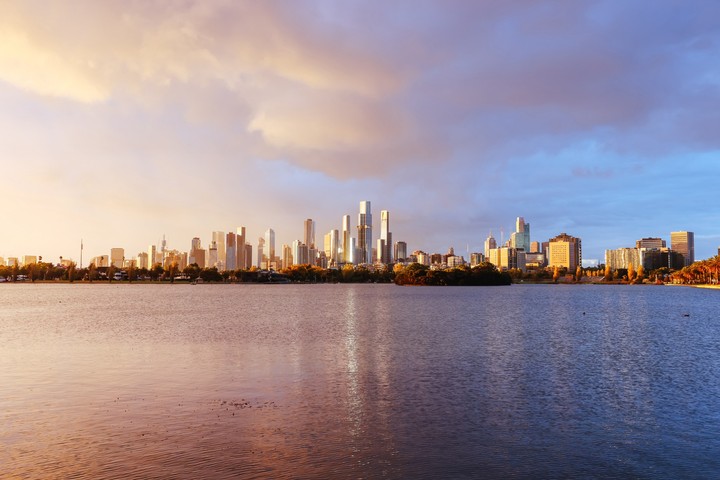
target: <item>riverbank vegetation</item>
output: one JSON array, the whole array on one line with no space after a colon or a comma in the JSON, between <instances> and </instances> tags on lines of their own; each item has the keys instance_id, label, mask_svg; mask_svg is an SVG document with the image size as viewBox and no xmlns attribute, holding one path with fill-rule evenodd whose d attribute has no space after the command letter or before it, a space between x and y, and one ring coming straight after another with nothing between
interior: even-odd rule
<instances>
[{"instance_id":1,"label":"riverbank vegetation","mask_svg":"<svg viewBox=\"0 0 720 480\"><path fill-rule=\"evenodd\" d=\"M636 268L631 265L626 269L611 269L603 265L588 269L577 268L572 271L563 267L541 268L525 271L514 269L501 272L492 264L485 263L472 267L466 265L442 269L419 264L384 266L346 265L340 268L327 269L309 265L296 265L277 271L268 271L255 268L226 271L220 271L216 268L200 268L196 263L179 270L177 263L164 266L157 264L150 268L135 268L97 267L93 264L81 269L74 263L63 265L40 262L22 266L0 266L0 280L36 282L60 281L73 282L163 282L246 283L395 283L399 285L506 285L511 283L636 284L659 284L668 283L698 285L720 285L720 255L713 258L697 262L678 271L662 268L646 272L642 266Z\"/></svg>"}]
</instances>

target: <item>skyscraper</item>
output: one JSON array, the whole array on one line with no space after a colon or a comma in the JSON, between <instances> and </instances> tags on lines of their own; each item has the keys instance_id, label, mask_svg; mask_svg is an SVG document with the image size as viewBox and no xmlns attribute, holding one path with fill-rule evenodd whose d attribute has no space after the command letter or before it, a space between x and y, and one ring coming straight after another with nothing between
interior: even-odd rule
<instances>
[{"instance_id":1,"label":"skyscraper","mask_svg":"<svg viewBox=\"0 0 720 480\"><path fill-rule=\"evenodd\" d=\"M490 258L490 251L497 248L497 244L495 239L492 235L491 231L490 233L486 240L485 239L484 248L484 255L486 259Z\"/></svg>"},{"instance_id":2,"label":"skyscraper","mask_svg":"<svg viewBox=\"0 0 720 480\"><path fill-rule=\"evenodd\" d=\"M516 222L516 231L511 234L510 242L510 246L517 249L521 249L527 252L531 251L530 250L530 224L525 222L523 217L517 217Z\"/></svg>"},{"instance_id":3,"label":"skyscraper","mask_svg":"<svg viewBox=\"0 0 720 480\"><path fill-rule=\"evenodd\" d=\"M220 270L225 270L226 258L226 240L225 233L221 231L213 231L212 234L212 239L215 243L217 251L217 265Z\"/></svg>"},{"instance_id":4,"label":"skyscraper","mask_svg":"<svg viewBox=\"0 0 720 480\"><path fill-rule=\"evenodd\" d=\"M358 263L372 263L372 226L371 201L360 201L360 211L358 217L358 224L357 228L358 232L357 241L357 247L360 253L360 258L357 259Z\"/></svg>"},{"instance_id":5,"label":"skyscraper","mask_svg":"<svg viewBox=\"0 0 720 480\"><path fill-rule=\"evenodd\" d=\"M407 246L406 242L402 241L397 241L394 246L394 257L395 261L402 262L406 261L407 255Z\"/></svg>"},{"instance_id":6,"label":"skyscraper","mask_svg":"<svg viewBox=\"0 0 720 480\"><path fill-rule=\"evenodd\" d=\"M153 267L157 261L157 258L156 245L150 245L148 248L147 257L148 255L148 261L147 259L148 264L147 268L149 269Z\"/></svg>"},{"instance_id":7,"label":"skyscraper","mask_svg":"<svg viewBox=\"0 0 720 480\"><path fill-rule=\"evenodd\" d=\"M687 266L694 263L694 232L684 231L679 231L675 232L671 232L671 249L683 255L684 261L684 265Z\"/></svg>"},{"instance_id":8,"label":"skyscraper","mask_svg":"<svg viewBox=\"0 0 720 480\"><path fill-rule=\"evenodd\" d=\"M226 247L225 270L234 270L238 268L236 260L237 255L237 251L236 234L232 232L228 232L226 236L226 240L225 245Z\"/></svg>"},{"instance_id":9,"label":"skyscraper","mask_svg":"<svg viewBox=\"0 0 720 480\"><path fill-rule=\"evenodd\" d=\"M338 261L339 239L339 232L336 228L327 233L324 237L324 248L325 256L329 265L333 266L337 265Z\"/></svg>"},{"instance_id":10,"label":"skyscraper","mask_svg":"<svg viewBox=\"0 0 720 480\"><path fill-rule=\"evenodd\" d=\"M380 238L383 242L378 244L378 256L381 263L386 264L392 263L393 259L392 244L392 234L390 231L390 225L389 210L381 210L381 233Z\"/></svg>"},{"instance_id":11,"label":"skyscraper","mask_svg":"<svg viewBox=\"0 0 720 480\"><path fill-rule=\"evenodd\" d=\"M306 219L304 222L304 243L311 249L315 249L315 222L311 219Z\"/></svg>"},{"instance_id":12,"label":"skyscraper","mask_svg":"<svg viewBox=\"0 0 720 480\"><path fill-rule=\"evenodd\" d=\"M249 269L252 264L252 255L247 255L245 246L247 242L245 229L244 225L237 228L236 233L236 256L235 260L237 269ZM249 250L252 251L252 248Z\"/></svg>"},{"instance_id":13,"label":"skyscraper","mask_svg":"<svg viewBox=\"0 0 720 480\"><path fill-rule=\"evenodd\" d=\"M265 268L263 264L265 260L265 239L262 237L258 237L257 258L257 268L261 269Z\"/></svg>"},{"instance_id":14,"label":"skyscraper","mask_svg":"<svg viewBox=\"0 0 720 480\"><path fill-rule=\"evenodd\" d=\"M275 233L272 228L268 228L265 233L264 250L264 255L266 264L265 268L269 269L274 267L276 253L275 250Z\"/></svg>"},{"instance_id":15,"label":"skyscraper","mask_svg":"<svg viewBox=\"0 0 720 480\"><path fill-rule=\"evenodd\" d=\"M341 259L342 263L352 263L353 255L351 241L352 236L351 233L351 219L350 215L344 215L342 221L342 237L340 241L342 250L342 257Z\"/></svg>"}]
</instances>

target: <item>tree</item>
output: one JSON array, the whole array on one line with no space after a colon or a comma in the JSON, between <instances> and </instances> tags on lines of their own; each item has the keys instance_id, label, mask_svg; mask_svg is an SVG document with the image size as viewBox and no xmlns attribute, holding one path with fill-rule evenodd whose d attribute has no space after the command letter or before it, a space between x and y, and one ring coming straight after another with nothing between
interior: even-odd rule
<instances>
[{"instance_id":1,"label":"tree","mask_svg":"<svg viewBox=\"0 0 720 480\"><path fill-rule=\"evenodd\" d=\"M560 270L558 266L557 265L554 267L553 274L553 282L557 283L560 277Z\"/></svg>"},{"instance_id":2,"label":"tree","mask_svg":"<svg viewBox=\"0 0 720 480\"><path fill-rule=\"evenodd\" d=\"M575 276L575 280L576 282L580 282L582 278L583 274L582 273L582 268L579 264L576 269Z\"/></svg>"},{"instance_id":3,"label":"tree","mask_svg":"<svg viewBox=\"0 0 720 480\"><path fill-rule=\"evenodd\" d=\"M627 276L628 282L633 282L633 281L635 277L635 271L632 262L628 262Z\"/></svg>"},{"instance_id":4,"label":"tree","mask_svg":"<svg viewBox=\"0 0 720 480\"><path fill-rule=\"evenodd\" d=\"M66 270L67 278L71 283L74 282L75 276L76 267L76 263L71 261Z\"/></svg>"},{"instance_id":5,"label":"tree","mask_svg":"<svg viewBox=\"0 0 720 480\"><path fill-rule=\"evenodd\" d=\"M117 269L116 268L114 265L115 264L110 263L109 267L107 269L107 276L108 282L111 282Z\"/></svg>"},{"instance_id":6,"label":"tree","mask_svg":"<svg viewBox=\"0 0 720 480\"><path fill-rule=\"evenodd\" d=\"M611 265L607 265L605 266L604 279L606 281L611 281L613 276L611 267L609 266Z\"/></svg>"},{"instance_id":7,"label":"tree","mask_svg":"<svg viewBox=\"0 0 720 480\"><path fill-rule=\"evenodd\" d=\"M645 271L643 266L641 264L638 268L637 273L637 281L638 283L642 283L644 279L645 275Z\"/></svg>"}]
</instances>

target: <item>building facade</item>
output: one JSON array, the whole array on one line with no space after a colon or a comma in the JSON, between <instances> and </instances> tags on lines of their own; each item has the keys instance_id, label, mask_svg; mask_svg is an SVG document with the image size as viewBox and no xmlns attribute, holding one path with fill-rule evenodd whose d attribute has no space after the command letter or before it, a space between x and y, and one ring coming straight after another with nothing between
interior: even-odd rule
<instances>
[{"instance_id":1,"label":"building facade","mask_svg":"<svg viewBox=\"0 0 720 480\"><path fill-rule=\"evenodd\" d=\"M694 232L684 231L678 231L676 232L671 232L671 250L683 255L684 261L684 265L687 266L695 262L694 245Z\"/></svg>"},{"instance_id":2,"label":"building facade","mask_svg":"<svg viewBox=\"0 0 720 480\"><path fill-rule=\"evenodd\" d=\"M569 235L565 233L561 234L549 240L548 245L547 261L549 267L564 267L572 271L582 264L582 254L581 239Z\"/></svg>"}]
</instances>

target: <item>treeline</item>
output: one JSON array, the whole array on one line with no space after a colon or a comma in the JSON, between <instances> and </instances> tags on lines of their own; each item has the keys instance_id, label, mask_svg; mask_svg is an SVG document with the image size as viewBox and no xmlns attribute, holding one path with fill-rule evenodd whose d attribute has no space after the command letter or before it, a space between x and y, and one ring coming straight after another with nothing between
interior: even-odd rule
<instances>
[{"instance_id":1,"label":"treeline","mask_svg":"<svg viewBox=\"0 0 720 480\"><path fill-rule=\"evenodd\" d=\"M207 283L381 283L393 283L394 271L389 267L369 268L362 266L347 265L340 269L324 269L320 267L308 265L295 265L277 272L262 270L256 268L221 271L214 267L201 269L197 264L192 264L180 270L175 263L165 268L158 263L151 268L139 268L131 267L120 269L113 266L105 267L97 267L93 264L81 269L74 264L64 266L41 262L22 266L0 266L0 276L11 281L21 280L33 282L38 281L56 281L113 282L117 281L132 282L150 281L155 282L192 282L201 281Z\"/></svg>"},{"instance_id":2,"label":"treeline","mask_svg":"<svg viewBox=\"0 0 720 480\"><path fill-rule=\"evenodd\" d=\"M396 266L394 282L398 285L454 286L486 286L509 285L513 282L508 272L499 272L496 267L489 263L484 263L474 267L462 266L440 270L434 270L425 265L414 263L406 266Z\"/></svg>"},{"instance_id":3,"label":"treeline","mask_svg":"<svg viewBox=\"0 0 720 480\"><path fill-rule=\"evenodd\" d=\"M706 260L696 262L682 269L671 274L672 283L685 284L710 284L715 285L720 284L720 255Z\"/></svg>"}]
</instances>

